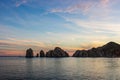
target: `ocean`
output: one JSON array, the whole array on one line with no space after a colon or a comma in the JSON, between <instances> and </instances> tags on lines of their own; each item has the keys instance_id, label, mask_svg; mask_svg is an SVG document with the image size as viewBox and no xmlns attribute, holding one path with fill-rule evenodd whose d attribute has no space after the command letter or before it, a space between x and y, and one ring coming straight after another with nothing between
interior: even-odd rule
<instances>
[{"instance_id":1,"label":"ocean","mask_svg":"<svg viewBox=\"0 0 120 80\"><path fill-rule=\"evenodd\" d=\"M0 57L0 80L120 80L120 58L76 58L72 57L66 58L34 58L16 57Z\"/></svg>"}]
</instances>

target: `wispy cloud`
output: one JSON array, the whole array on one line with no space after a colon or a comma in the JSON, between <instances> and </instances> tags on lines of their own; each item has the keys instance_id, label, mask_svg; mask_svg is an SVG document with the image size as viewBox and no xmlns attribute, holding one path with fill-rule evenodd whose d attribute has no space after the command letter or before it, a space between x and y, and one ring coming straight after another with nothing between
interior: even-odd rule
<instances>
[{"instance_id":1,"label":"wispy cloud","mask_svg":"<svg viewBox=\"0 0 120 80\"><path fill-rule=\"evenodd\" d=\"M0 40L0 55L8 55L6 56L12 55L10 56L14 55L14 56L18 55L16 56L20 55L24 56L25 55L25 51L27 48L31 48L34 49L34 54L39 53L40 50L42 49L46 51L48 50L46 45L45 44L45 43L38 41L31 40L27 40L21 39L23 40L13 38L9 38L5 40Z\"/></svg>"},{"instance_id":2,"label":"wispy cloud","mask_svg":"<svg viewBox=\"0 0 120 80\"><path fill-rule=\"evenodd\" d=\"M0 56L24 56L25 54L25 50L21 50L15 49L14 50L8 49L0 49Z\"/></svg>"},{"instance_id":3,"label":"wispy cloud","mask_svg":"<svg viewBox=\"0 0 120 80\"><path fill-rule=\"evenodd\" d=\"M80 0L81 1L73 5L66 6L66 8L55 8L51 9L51 12L58 13L78 13L83 12L81 13L86 14L92 10L96 8L100 8L103 7L101 8L105 7L104 8L109 5L110 4L108 4L110 0L95 0L97 1L93 0L88 0L84 1Z\"/></svg>"},{"instance_id":4,"label":"wispy cloud","mask_svg":"<svg viewBox=\"0 0 120 80\"><path fill-rule=\"evenodd\" d=\"M94 41L98 42L101 41L101 42L106 40L107 39L109 38L105 35L99 35L99 38L98 35L92 33L84 34L85 35L78 33L65 33L67 34L63 33L56 33L51 32L51 34L47 34L52 37L50 38L55 39L52 41L60 42L61 44L60 43L61 47L63 45L67 47L68 46L74 47L78 47L78 45L80 49L80 44L83 43L87 43L85 42L89 43L92 43ZM88 35L92 35L93 36L88 36ZM56 38L57 36L57 40Z\"/></svg>"},{"instance_id":5,"label":"wispy cloud","mask_svg":"<svg viewBox=\"0 0 120 80\"><path fill-rule=\"evenodd\" d=\"M100 0L102 5L106 6L106 4L107 6L110 1L111 0Z\"/></svg>"},{"instance_id":6,"label":"wispy cloud","mask_svg":"<svg viewBox=\"0 0 120 80\"><path fill-rule=\"evenodd\" d=\"M27 3L27 0L20 0L16 2L15 6L18 7L22 5Z\"/></svg>"},{"instance_id":7,"label":"wispy cloud","mask_svg":"<svg viewBox=\"0 0 120 80\"><path fill-rule=\"evenodd\" d=\"M9 45L16 46L16 45L19 46L32 46L45 47L45 43L41 42L41 41L27 40L21 39L23 40L13 38L9 38L6 40L0 40L0 45L6 45L11 46Z\"/></svg>"},{"instance_id":8,"label":"wispy cloud","mask_svg":"<svg viewBox=\"0 0 120 80\"><path fill-rule=\"evenodd\" d=\"M56 8L51 10L51 12L55 13L59 12L57 13L77 13L81 11L86 12L87 11L93 6L91 2L84 2L86 3L81 3L70 6L69 6L66 8Z\"/></svg>"},{"instance_id":9,"label":"wispy cloud","mask_svg":"<svg viewBox=\"0 0 120 80\"><path fill-rule=\"evenodd\" d=\"M67 18L66 20L71 22L74 23L80 27L89 28L87 29L101 30L108 30L112 32L110 33L115 32L119 33L120 31L120 30L117 29L120 27L120 24L115 22L110 22L98 21L90 20L86 21L79 19L72 19L74 18L71 19Z\"/></svg>"}]
</instances>

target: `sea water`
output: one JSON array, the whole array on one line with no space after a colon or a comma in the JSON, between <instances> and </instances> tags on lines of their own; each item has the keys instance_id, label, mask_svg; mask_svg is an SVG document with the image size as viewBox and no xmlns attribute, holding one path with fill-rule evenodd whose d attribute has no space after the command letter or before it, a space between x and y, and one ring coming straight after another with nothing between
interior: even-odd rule
<instances>
[{"instance_id":1,"label":"sea water","mask_svg":"<svg viewBox=\"0 0 120 80\"><path fill-rule=\"evenodd\" d=\"M76 58L72 57L66 58L34 58L16 57L0 57L0 80L120 80L120 58Z\"/></svg>"}]
</instances>

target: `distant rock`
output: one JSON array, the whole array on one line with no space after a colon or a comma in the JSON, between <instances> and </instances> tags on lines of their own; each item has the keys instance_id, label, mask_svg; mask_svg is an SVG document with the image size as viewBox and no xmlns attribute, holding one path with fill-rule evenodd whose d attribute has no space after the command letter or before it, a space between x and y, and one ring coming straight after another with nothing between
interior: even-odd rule
<instances>
[{"instance_id":1,"label":"distant rock","mask_svg":"<svg viewBox=\"0 0 120 80\"><path fill-rule=\"evenodd\" d=\"M46 54L46 57L69 57L68 53L61 49L62 48L57 47L53 50L49 50Z\"/></svg>"},{"instance_id":2,"label":"distant rock","mask_svg":"<svg viewBox=\"0 0 120 80\"><path fill-rule=\"evenodd\" d=\"M118 44L114 42L110 42L106 44L101 47L89 49L90 50L77 50L73 55L73 57L120 57L120 44Z\"/></svg>"},{"instance_id":3,"label":"distant rock","mask_svg":"<svg viewBox=\"0 0 120 80\"><path fill-rule=\"evenodd\" d=\"M43 50L41 50L40 53L40 57L45 57L45 54Z\"/></svg>"},{"instance_id":4,"label":"distant rock","mask_svg":"<svg viewBox=\"0 0 120 80\"><path fill-rule=\"evenodd\" d=\"M33 56L33 50L30 48L26 50L26 58L32 58Z\"/></svg>"},{"instance_id":5,"label":"distant rock","mask_svg":"<svg viewBox=\"0 0 120 80\"><path fill-rule=\"evenodd\" d=\"M37 52L36 57L39 57L39 54Z\"/></svg>"}]
</instances>

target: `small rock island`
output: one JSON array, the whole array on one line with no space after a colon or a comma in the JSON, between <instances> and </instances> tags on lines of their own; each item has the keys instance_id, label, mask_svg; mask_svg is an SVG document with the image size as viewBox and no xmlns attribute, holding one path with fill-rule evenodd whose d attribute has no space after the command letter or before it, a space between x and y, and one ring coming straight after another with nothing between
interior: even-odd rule
<instances>
[{"instance_id":1,"label":"small rock island","mask_svg":"<svg viewBox=\"0 0 120 80\"><path fill-rule=\"evenodd\" d=\"M26 58L32 58L33 56L33 50L30 48L26 50Z\"/></svg>"},{"instance_id":2,"label":"small rock island","mask_svg":"<svg viewBox=\"0 0 120 80\"><path fill-rule=\"evenodd\" d=\"M58 47L57 46L54 50L50 50L46 53L46 57L69 57L68 53L60 48Z\"/></svg>"},{"instance_id":3,"label":"small rock island","mask_svg":"<svg viewBox=\"0 0 120 80\"><path fill-rule=\"evenodd\" d=\"M45 57L45 54L43 50L41 50L40 53L40 57Z\"/></svg>"}]
</instances>

